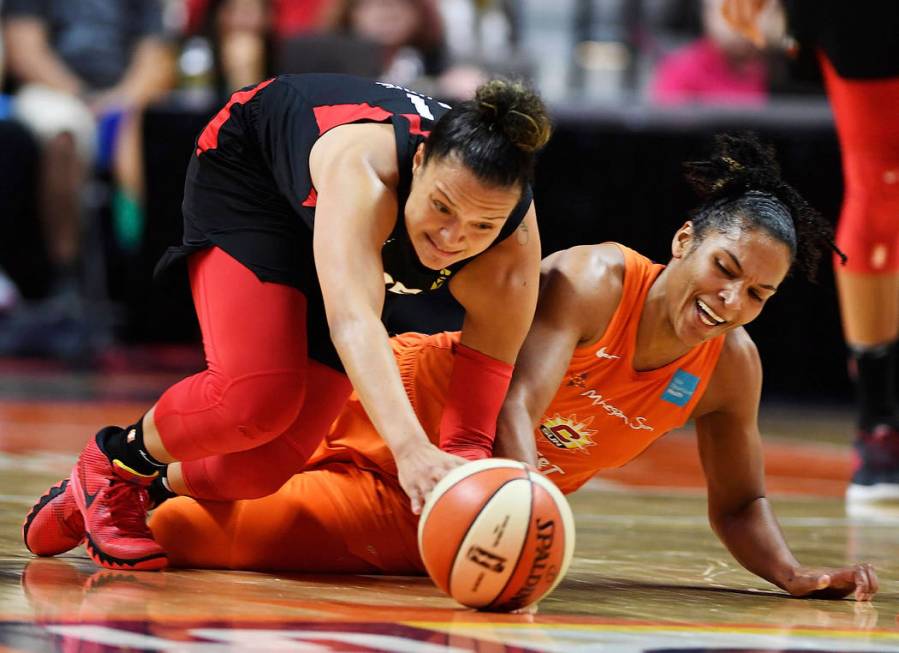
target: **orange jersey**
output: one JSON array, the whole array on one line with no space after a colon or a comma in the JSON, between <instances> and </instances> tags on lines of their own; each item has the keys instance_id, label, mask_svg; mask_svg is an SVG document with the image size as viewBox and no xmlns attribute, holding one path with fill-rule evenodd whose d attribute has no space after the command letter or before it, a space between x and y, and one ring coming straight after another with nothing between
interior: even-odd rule
<instances>
[{"instance_id":1,"label":"orange jersey","mask_svg":"<svg viewBox=\"0 0 899 653\"><path fill-rule=\"evenodd\" d=\"M685 424L705 390L716 366L724 341L724 336L718 336L693 348L683 356L660 368L647 371L635 371L632 366L638 329L648 291L664 267L619 244L626 261L621 299L603 335L595 344L575 349L562 383L535 432L540 470L550 478L566 493L573 492L600 470L624 465L644 451L651 443L666 433Z\"/></svg>"},{"instance_id":2,"label":"orange jersey","mask_svg":"<svg viewBox=\"0 0 899 653\"><path fill-rule=\"evenodd\" d=\"M540 469L566 493L573 492L600 470L623 465L643 452L654 440L686 423L714 371L724 340L723 335L698 345L683 356L662 368L641 372L635 371L631 363L635 352L636 336L647 292L664 267L619 244L626 260L621 300L603 336L595 344L575 349L561 385L535 432ZM459 333L444 333L428 336L413 333L400 335L391 341L406 391L421 423L432 442L439 441L439 426L453 365L452 349L459 339ZM355 394L333 425L330 434L309 460L310 468L338 460L351 462L362 468L396 474L396 466L388 447L372 426Z\"/></svg>"}]
</instances>

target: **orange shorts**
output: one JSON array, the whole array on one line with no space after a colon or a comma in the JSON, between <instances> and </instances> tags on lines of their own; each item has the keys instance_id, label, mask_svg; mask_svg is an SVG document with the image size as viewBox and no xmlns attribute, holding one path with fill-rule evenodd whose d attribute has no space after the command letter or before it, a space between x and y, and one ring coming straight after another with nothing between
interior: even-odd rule
<instances>
[{"instance_id":1,"label":"orange shorts","mask_svg":"<svg viewBox=\"0 0 899 653\"><path fill-rule=\"evenodd\" d=\"M157 541L168 551L171 564L176 567L296 571L300 572L409 575L425 573L417 548L417 517L411 513L407 496L393 479L360 469L350 464L335 463L295 475L277 492L264 498L229 502L199 501L184 496L172 499L158 508L150 518L150 527Z\"/></svg>"},{"instance_id":2,"label":"orange shorts","mask_svg":"<svg viewBox=\"0 0 899 653\"><path fill-rule=\"evenodd\" d=\"M459 341L459 333L453 332L428 336L416 333L403 334L390 339L406 393L420 423L432 443L439 444L439 428L454 363L453 347ZM309 468L334 460L351 462L364 469L373 469L396 478L397 472L395 462L387 444L373 427L355 392L347 402L325 439L308 461Z\"/></svg>"},{"instance_id":3,"label":"orange shorts","mask_svg":"<svg viewBox=\"0 0 899 653\"><path fill-rule=\"evenodd\" d=\"M178 567L305 571L303 572L412 574L425 573L417 548L417 517L410 512L408 498L397 483L395 462L384 440L379 436L354 393L332 427L331 432L308 461L306 470L292 477L278 492L263 498L230 502L197 501L183 496L169 501L156 510L149 523L156 539L169 552L171 564ZM407 394L420 421L432 442L438 442L438 430L453 363L452 348L459 334L405 334L391 340Z\"/></svg>"}]
</instances>

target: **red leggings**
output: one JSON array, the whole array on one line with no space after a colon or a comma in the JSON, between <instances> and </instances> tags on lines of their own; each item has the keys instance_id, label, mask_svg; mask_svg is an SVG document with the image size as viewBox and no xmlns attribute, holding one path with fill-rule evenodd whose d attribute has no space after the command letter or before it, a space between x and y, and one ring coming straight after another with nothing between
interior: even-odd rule
<instances>
[{"instance_id":1,"label":"red leggings","mask_svg":"<svg viewBox=\"0 0 899 653\"><path fill-rule=\"evenodd\" d=\"M161 397L154 410L154 420L166 450L181 462L184 479L193 497L220 500L262 497L276 491L290 476L299 471L325 435L350 394L351 384L345 375L307 358L306 336L306 299L299 290L285 285L261 282L254 273L217 247L193 255L188 262L193 299L202 333L208 369L171 386Z\"/></svg>"},{"instance_id":2,"label":"red leggings","mask_svg":"<svg viewBox=\"0 0 899 653\"><path fill-rule=\"evenodd\" d=\"M841 146L845 186L844 201L837 232L836 243L848 257L845 271L866 274L894 274L899 272L899 121L896 116L899 105L899 77L864 80L841 78L827 58L820 56Z\"/></svg>"}]
</instances>

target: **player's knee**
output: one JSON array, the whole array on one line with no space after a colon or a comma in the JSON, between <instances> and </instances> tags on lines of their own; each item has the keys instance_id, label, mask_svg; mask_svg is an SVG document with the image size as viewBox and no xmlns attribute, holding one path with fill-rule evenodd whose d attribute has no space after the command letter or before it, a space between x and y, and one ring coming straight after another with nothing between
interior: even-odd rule
<instances>
[{"instance_id":1,"label":"player's knee","mask_svg":"<svg viewBox=\"0 0 899 653\"><path fill-rule=\"evenodd\" d=\"M870 206L864 209L850 205L844 210L835 240L837 247L846 254L847 258L845 269L852 272L871 274L885 274L899 271L899 225L896 220L884 220L880 218L879 211L872 210Z\"/></svg>"},{"instance_id":2,"label":"player's knee","mask_svg":"<svg viewBox=\"0 0 899 653\"><path fill-rule=\"evenodd\" d=\"M305 391L305 373L294 371L265 372L248 375L229 382L223 392L220 406L235 432L241 436L257 444L266 442L282 434L289 429L298 416L303 405Z\"/></svg>"}]
</instances>

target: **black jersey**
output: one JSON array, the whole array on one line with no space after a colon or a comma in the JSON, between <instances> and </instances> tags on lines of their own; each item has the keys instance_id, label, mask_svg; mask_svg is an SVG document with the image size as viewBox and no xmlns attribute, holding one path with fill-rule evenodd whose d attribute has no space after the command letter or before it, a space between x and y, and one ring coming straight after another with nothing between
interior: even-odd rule
<instances>
[{"instance_id":1,"label":"black jersey","mask_svg":"<svg viewBox=\"0 0 899 653\"><path fill-rule=\"evenodd\" d=\"M441 270L433 271L420 263L406 231L404 212L412 177L412 160L418 145L425 140L435 122L451 108L447 105L399 86L342 75L315 74L281 76L237 92L200 134L187 173L183 203L184 233L182 246L169 249L156 270L166 270L172 262L204 247L218 246L254 272L261 280L294 286L308 296L310 356L340 369L339 361L330 343L312 251L317 196L309 172L308 158L317 139L332 128L350 123L375 122L393 125L399 172L397 221L382 250L385 286L390 293L413 294L440 289L470 258ZM507 238L520 224L532 201L529 186L491 246Z\"/></svg>"}]
</instances>

